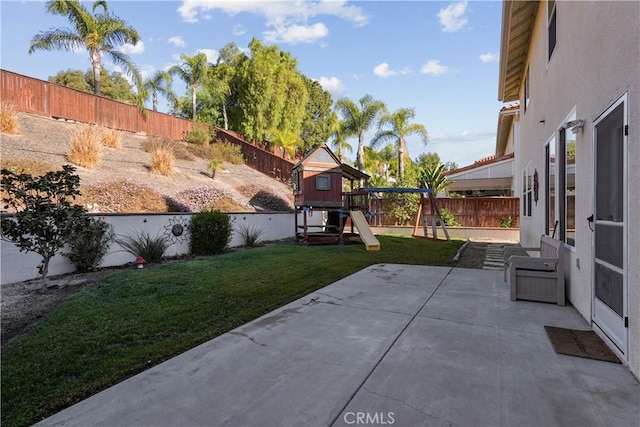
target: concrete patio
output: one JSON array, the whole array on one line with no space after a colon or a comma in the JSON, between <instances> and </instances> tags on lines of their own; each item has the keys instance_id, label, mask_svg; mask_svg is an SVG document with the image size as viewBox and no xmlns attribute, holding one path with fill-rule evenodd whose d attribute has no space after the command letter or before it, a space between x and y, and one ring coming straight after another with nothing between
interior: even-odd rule
<instances>
[{"instance_id":1,"label":"concrete patio","mask_svg":"<svg viewBox=\"0 0 640 427\"><path fill-rule=\"evenodd\" d=\"M332 425L469 426L640 426L640 383L623 365L555 354L544 330L544 325L588 329L588 325L572 307L509 300L509 293L500 271L381 264L372 266L150 369L44 420L38 425L173 426L327 426Z\"/></svg>"}]
</instances>

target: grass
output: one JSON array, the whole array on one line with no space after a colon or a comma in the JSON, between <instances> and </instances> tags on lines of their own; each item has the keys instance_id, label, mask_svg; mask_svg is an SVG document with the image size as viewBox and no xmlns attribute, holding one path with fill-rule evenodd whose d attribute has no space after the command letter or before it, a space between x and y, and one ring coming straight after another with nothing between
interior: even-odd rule
<instances>
[{"instance_id":1,"label":"grass","mask_svg":"<svg viewBox=\"0 0 640 427\"><path fill-rule=\"evenodd\" d=\"M70 134L70 147L67 156L70 162L82 167L89 169L93 168L99 161L102 145L102 130L96 126L86 125L80 127Z\"/></svg>"},{"instance_id":2,"label":"grass","mask_svg":"<svg viewBox=\"0 0 640 427\"><path fill-rule=\"evenodd\" d=\"M27 173L36 176L44 175L45 173L57 170L57 168L50 164L29 159L6 158L2 158L2 168L11 170L20 173Z\"/></svg>"},{"instance_id":3,"label":"grass","mask_svg":"<svg viewBox=\"0 0 640 427\"><path fill-rule=\"evenodd\" d=\"M116 149L120 149L122 146L122 134L118 130L110 128L102 128L100 134L101 142L103 146L112 148Z\"/></svg>"},{"instance_id":4,"label":"grass","mask_svg":"<svg viewBox=\"0 0 640 427\"><path fill-rule=\"evenodd\" d=\"M13 134L17 134L19 130L17 112L13 104L3 101L0 104L0 130L2 133Z\"/></svg>"},{"instance_id":5,"label":"grass","mask_svg":"<svg viewBox=\"0 0 640 427\"><path fill-rule=\"evenodd\" d=\"M174 163L176 159L173 151L165 149L156 149L150 153L151 161L150 159L151 164L150 168L153 173L159 174L165 176L169 176L173 175L174 167Z\"/></svg>"},{"instance_id":6,"label":"grass","mask_svg":"<svg viewBox=\"0 0 640 427\"><path fill-rule=\"evenodd\" d=\"M363 268L374 263L398 263L428 265L448 265L462 242L450 244L420 239L380 236L381 251L368 252L360 245L306 247L284 243L195 260L139 270L133 269L109 276L96 285L74 294L41 321L34 329L3 349L1 370L2 425L27 426L133 375Z\"/></svg>"}]
</instances>

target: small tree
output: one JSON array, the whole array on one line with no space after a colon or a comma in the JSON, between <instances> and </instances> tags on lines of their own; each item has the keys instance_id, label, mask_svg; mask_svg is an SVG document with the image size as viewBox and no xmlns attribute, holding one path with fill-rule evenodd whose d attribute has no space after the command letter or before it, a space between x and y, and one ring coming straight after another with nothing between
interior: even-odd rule
<instances>
[{"instance_id":1,"label":"small tree","mask_svg":"<svg viewBox=\"0 0 640 427\"><path fill-rule=\"evenodd\" d=\"M1 215L0 219L1 239L15 243L21 252L35 252L43 257L39 271L42 276L43 286L47 285L49 263L52 257L67 243L74 232L85 225L87 220L86 211L82 206L72 204L72 200L79 194L80 178L74 174L75 168L66 164L61 171L48 172L41 176L14 172L7 169L1 169L1 184L5 193L2 200L5 210L9 209L16 212L14 216Z\"/></svg>"}]
</instances>

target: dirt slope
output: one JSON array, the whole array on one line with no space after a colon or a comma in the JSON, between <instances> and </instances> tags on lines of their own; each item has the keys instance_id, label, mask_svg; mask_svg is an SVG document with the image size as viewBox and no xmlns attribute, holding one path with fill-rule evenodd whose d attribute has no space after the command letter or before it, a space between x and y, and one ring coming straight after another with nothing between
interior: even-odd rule
<instances>
[{"instance_id":1,"label":"dirt slope","mask_svg":"<svg viewBox=\"0 0 640 427\"><path fill-rule=\"evenodd\" d=\"M251 200L260 189L278 196L290 205L292 197L290 188L283 184L246 166L224 163L223 170L219 170L213 180L207 168L207 161L200 158L176 161L173 175L168 177L152 173L149 168L151 156L142 149L142 144L150 138L144 135L123 132L122 148L118 149L103 147L99 164L93 169L78 167L76 172L80 176L82 185L93 185L111 181L126 180L134 183L147 185L163 196L174 196L183 190L201 187L214 188L231 194L235 202L248 210L252 210ZM57 168L69 163L66 157L69 147L70 135L82 124L24 113L18 113L19 135L1 134L0 159L3 167L10 163L26 159L49 164Z\"/></svg>"}]
</instances>

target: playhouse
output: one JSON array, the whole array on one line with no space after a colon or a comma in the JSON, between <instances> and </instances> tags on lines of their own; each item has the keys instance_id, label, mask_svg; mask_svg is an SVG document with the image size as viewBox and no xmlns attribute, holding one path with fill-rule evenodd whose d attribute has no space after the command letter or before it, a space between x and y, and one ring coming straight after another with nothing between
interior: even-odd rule
<instances>
[{"instance_id":1,"label":"playhouse","mask_svg":"<svg viewBox=\"0 0 640 427\"><path fill-rule=\"evenodd\" d=\"M369 211L369 193L361 189L367 185L369 175L341 162L325 144L307 154L303 159L292 168L292 181L295 211L295 230L296 240L305 244L341 244L353 241L365 243L367 250L378 250L381 246L371 231L363 213ZM310 224L309 217L321 214L322 219L321 224ZM346 222L350 222L351 232L344 231ZM355 226L358 230L358 235L354 231ZM300 218L302 215L302 224L299 224Z\"/></svg>"}]
</instances>

